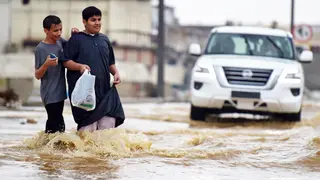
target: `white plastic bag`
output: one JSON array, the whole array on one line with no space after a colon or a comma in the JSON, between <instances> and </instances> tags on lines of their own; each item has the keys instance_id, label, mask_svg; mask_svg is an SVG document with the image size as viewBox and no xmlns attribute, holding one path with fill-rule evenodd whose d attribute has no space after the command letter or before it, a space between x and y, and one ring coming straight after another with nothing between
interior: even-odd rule
<instances>
[{"instance_id":1,"label":"white plastic bag","mask_svg":"<svg viewBox=\"0 0 320 180\"><path fill-rule=\"evenodd\" d=\"M88 111L91 111L95 109L96 105L95 85L95 76L90 74L91 73L87 70L85 70L85 71L77 81L74 89L71 96L71 102L73 106L81 108Z\"/></svg>"}]
</instances>

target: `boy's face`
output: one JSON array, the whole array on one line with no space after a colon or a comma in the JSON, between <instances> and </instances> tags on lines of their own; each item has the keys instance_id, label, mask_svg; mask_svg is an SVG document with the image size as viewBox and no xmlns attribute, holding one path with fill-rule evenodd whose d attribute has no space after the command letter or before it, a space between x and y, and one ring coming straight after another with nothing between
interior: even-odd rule
<instances>
[{"instance_id":1,"label":"boy's face","mask_svg":"<svg viewBox=\"0 0 320 180\"><path fill-rule=\"evenodd\" d=\"M58 40L61 38L62 30L62 25L61 23L59 24L52 24L50 30L46 29L44 29L45 32L48 37L57 41Z\"/></svg>"},{"instance_id":2,"label":"boy's face","mask_svg":"<svg viewBox=\"0 0 320 180\"><path fill-rule=\"evenodd\" d=\"M87 20L89 21L83 20L83 24L85 25L86 30L90 33L95 34L100 32L101 26L101 16L95 16L91 17Z\"/></svg>"}]
</instances>

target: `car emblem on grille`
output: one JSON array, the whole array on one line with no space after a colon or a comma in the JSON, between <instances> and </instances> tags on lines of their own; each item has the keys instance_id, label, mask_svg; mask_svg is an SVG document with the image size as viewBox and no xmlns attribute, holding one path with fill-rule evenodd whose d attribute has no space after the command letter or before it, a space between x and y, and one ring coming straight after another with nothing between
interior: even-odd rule
<instances>
[{"instance_id":1,"label":"car emblem on grille","mask_svg":"<svg viewBox=\"0 0 320 180\"><path fill-rule=\"evenodd\" d=\"M244 71L243 69L242 76L244 78L251 78L253 76L253 72L249 69L245 69Z\"/></svg>"}]
</instances>

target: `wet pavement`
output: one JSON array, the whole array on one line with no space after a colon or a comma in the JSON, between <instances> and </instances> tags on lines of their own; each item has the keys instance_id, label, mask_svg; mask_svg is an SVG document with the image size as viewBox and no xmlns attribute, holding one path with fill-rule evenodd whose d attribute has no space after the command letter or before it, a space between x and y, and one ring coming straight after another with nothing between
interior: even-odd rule
<instances>
[{"instance_id":1,"label":"wet pavement","mask_svg":"<svg viewBox=\"0 0 320 180\"><path fill-rule=\"evenodd\" d=\"M125 104L124 107L127 118L124 124L116 129L91 133L76 133L76 125L73 121L69 107L65 107L65 116L67 132L63 134L55 134L47 135L42 132L45 124L46 115L44 109L40 107L24 107L17 111L11 110L0 110L0 174L3 179L102 179L136 180L191 179L200 180L204 179L233 180L253 180L257 179L270 180L320 180L320 113L320 105L309 103L304 104L303 111L303 120L297 123L281 122L273 120L257 120L238 118L216 119L212 118L207 122L195 122L189 120L189 104L181 103L147 103L143 104Z\"/></svg>"}]
</instances>

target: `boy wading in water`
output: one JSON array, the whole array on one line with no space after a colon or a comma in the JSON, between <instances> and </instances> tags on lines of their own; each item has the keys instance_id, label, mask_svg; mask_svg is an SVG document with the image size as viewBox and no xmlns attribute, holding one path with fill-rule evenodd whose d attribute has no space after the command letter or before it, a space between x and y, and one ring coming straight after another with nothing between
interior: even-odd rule
<instances>
[{"instance_id":1,"label":"boy wading in water","mask_svg":"<svg viewBox=\"0 0 320 180\"><path fill-rule=\"evenodd\" d=\"M41 84L40 88L41 98L46 110L47 114L47 119L45 129L45 133L65 132L65 126L63 114L64 101L67 97L66 90L65 69L62 63L58 57L63 55L63 46L67 41L61 38L62 28L62 23L59 17L52 15L48 15L43 21L43 26L46 36L44 40L38 44L35 50L35 77L39 80L41 80ZM77 64L77 70L82 71L88 67L85 65ZM73 31L77 31L77 29L73 27Z\"/></svg>"},{"instance_id":2,"label":"boy wading in water","mask_svg":"<svg viewBox=\"0 0 320 180\"><path fill-rule=\"evenodd\" d=\"M119 96L115 86L110 84L110 73L112 73L114 77L114 84L118 84L121 82L119 73L115 65L115 59L113 49L109 41L108 37L100 32L102 14L100 10L93 6L91 6L84 9L82 13L82 17L85 30L73 35L69 40L64 49L65 59L69 59L74 61L65 61L64 65L68 70L67 76L69 91L69 95L71 95L77 81L82 74L78 71L74 71L76 63L87 64L90 68L90 73L96 76L95 84L96 104L96 108L92 111L88 111L72 106L72 111L74 119L78 126L78 131L89 131L102 130L116 127L120 125L124 122L125 117Z\"/></svg>"}]
</instances>

